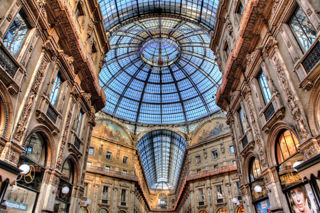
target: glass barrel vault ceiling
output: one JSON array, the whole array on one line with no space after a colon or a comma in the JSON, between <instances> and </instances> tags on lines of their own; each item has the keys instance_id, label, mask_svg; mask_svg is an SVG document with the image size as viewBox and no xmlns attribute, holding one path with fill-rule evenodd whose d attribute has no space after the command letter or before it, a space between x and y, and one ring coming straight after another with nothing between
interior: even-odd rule
<instances>
[{"instance_id":1,"label":"glass barrel vault ceiling","mask_svg":"<svg viewBox=\"0 0 320 213\"><path fill-rule=\"evenodd\" d=\"M210 38L206 30L195 24L174 18L155 17L140 20L126 25L117 30L110 39L111 50L107 54L104 65L100 74L100 84L104 88L107 98L107 103L104 111L113 116L136 123L153 124L170 124L187 123L209 115L218 110L213 97L221 80L221 75L215 62L215 58L212 51L209 47Z\"/></svg>"},{"instance_id":2,"label":"glass barrel vault ceiling","mask_svg":"<svg viewBox=\"0 0 320 213\"><path fill-rule=\"evenodd\" d=\"M209 32L213 31L215 22L216 14L219 2L218 0L98 0L100 5L103 17L103 22L107 33L113 31L113 28L119 25L119 24L123 24L129 20L137 17L141 18L146 16L173 15L198 23L207 28Z\"/></svg>"},{"instance_id":3,"label":"glass barrel vault ceiling","mask_svg":"<svg viewBox=\"0 0 320 213\"><path fill-rule=\"evenodd\" d=\"M178 134L168 130L157 130L150 132L144 136L138 141L137 145L143 166L143 167L148 184L149 188L155 190L171 190L175 189L183 160L184 154L187 144L185 140Z\"/></svg>"}]
</instances>

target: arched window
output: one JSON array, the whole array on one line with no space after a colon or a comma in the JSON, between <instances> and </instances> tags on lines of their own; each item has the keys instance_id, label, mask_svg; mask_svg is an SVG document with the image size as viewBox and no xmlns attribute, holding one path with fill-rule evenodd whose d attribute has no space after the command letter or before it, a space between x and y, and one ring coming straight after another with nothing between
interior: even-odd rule
<instances>
[{"instance_id":1,"label":"arched window","mask_svg":"<svg viewBox=\"0 0 320 213\"><path fill-rule=\"evenodd\" d=\"M299 142L297 138L293 132L289 130L283 130L279 135L277 139L276 147L276 151L278 164L280 164L284 162L286 160L293 155L298 152L298 149L297 148L299 144Z\"/></svg>"},{"instance_id":2,"label":"arched window","mask_svg":"<svg viewBox=\"0 0 320 213\"><path fill-rule=\"evenodd\" d=\"M34 132L36 133L32 133L27 139L25 147L25 156L26 156L30 159L36 163L41 165L44 166L46 158L46 150L43 136L38 132Z\"/></svg>"},{"instance_id":3,"label":"arched window","mask_svg":"<svg viewBox=\"0 0 320 213\"><path fill-rule=\"evenodd\" d=\"M97 212L100 213L108 213L110 212L106 209L101 209Z\"/></svg>"},{"instance_id":4,"label":"arched window","mask_svg":"<svg viewBox=\"0 0 320 213\"><path fill-rule=\"evenodd\" d=\"M250 161L249 170L249 176L250 182L253 182L261 176L261 169L259 160L257 158L253 157Z\"/></svg>"},{"instance_id":5,"label":"arched window","mask_svg":"<svg viewBox=\"0 0 320 213\"><path fill-rule=\"evenodd\" d=\"M68 181L68 182L72 184L73 182L73 168L71 163L70 160L66 160L63 166L62 173L64 179Z\"/></svg>"},{"instance_id":6,"label":"arched window","mask_svg":"<svg viewBox=\"0 0 320 213\"><path fill-rule=\"evenodd\" d=\"M225 208L221 208L216 212L219 213L228 213L228 210Z\"/></svg>"},{"instance_id":7,"label":"arched window","mask_svg":"<svg viewBox=\"0 0 320 213\"><path fill-rule=\"evenodd\" d=\"M56 196L56 199L54 209L55 212L68 212L69 206L70 208L70 203L74 179L74 168L72 163L70 159L68 159L64 162L62 170L62 174L58 188L58 192Z\"/></svg>"}]
</instances>

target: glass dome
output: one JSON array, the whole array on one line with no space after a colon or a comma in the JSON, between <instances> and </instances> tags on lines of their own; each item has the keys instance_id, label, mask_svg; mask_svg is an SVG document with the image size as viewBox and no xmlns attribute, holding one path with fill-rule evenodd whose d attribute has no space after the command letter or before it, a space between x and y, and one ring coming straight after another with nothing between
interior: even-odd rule
<instances>
[{"instance_id":1,"label":"glass dome","mask_svg":"<svg viewBox=\"0 0 320 213\"><path fill-rule=\"evenodd\" d=\"M185 124L212 114L218 110L213 97L221 80L221 75L215 62L215 58L209 46L210 39L208 32L198 25L182 20L174 18L157 17L144 19L125 25L116 31L110 39L111 49L107 54L104 65L100 74L100 84L104 88L107 98L107 102L104 111L113 116L139 124Z\"/></svg>"}]
</instances>

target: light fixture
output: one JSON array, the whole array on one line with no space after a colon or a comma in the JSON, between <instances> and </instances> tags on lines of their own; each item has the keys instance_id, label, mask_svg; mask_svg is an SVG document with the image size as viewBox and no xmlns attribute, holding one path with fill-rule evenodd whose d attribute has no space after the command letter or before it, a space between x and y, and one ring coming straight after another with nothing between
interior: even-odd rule
<instances>
[{"instance_id":1,"label":"light fixture","mask_svg":"<svg viewBox=\"0 0 320 213\"><path fill-rule=\"evenodd\" d=\"M237 205L241 204L240 203L238 199L236 198L232 198L232 203L236 204Z\"/></svg>"},{"instance_id":2,"label":"light fixture","mask_svg":"<svg viewBox=\"0 0 320 213\"><path fill-rule=\"evenodd\" d=\"M67 186L65 186L63 187L61 192L64 194L68 194L70 190L71 189Z\"/></svg>"},{"instance_id":3,"label":"light fixture","mask_svg":"<svg viewBox=\"0 0 320 213\"><path fill-rule=\"evenodd\" d=\"M297 169L295 167L299 166L302 162L303 161L297 161L295 162L294 162L292 166L295 172L296 171L297 173Z\"/></svg>"},{"instance_id":4,"label":"light fixture","mask_svg":"<svg viewBox=\"0 0 320 213\"><path fill-rule=\"evenodd\" d=\"M258 193L262 192L262 187L260 185L257 185L254 187L254 191Z\"/></svg>"},{"instance_id":5,"label":"light fixture","mask_svg":"<svg viewBox=\"0 0 320 213\"><path fill-rule=\"evenodd\" d=\"M89 199L88 198L85 202L85 206L87 206L91 204L91 200Z\"/></svg>"},{"instance_id":6,"label":"light fixture","mask_svg":"<svg viewBox=\"0 0 320 213\"><path fill-rule=\"evenodd\" d=\"M30 169L30 166L27 164L23 164L19 166L19 170L21 170L21 174L25 174L24 175L28 173L29 173Z\"/></svg>"}]
</instances>

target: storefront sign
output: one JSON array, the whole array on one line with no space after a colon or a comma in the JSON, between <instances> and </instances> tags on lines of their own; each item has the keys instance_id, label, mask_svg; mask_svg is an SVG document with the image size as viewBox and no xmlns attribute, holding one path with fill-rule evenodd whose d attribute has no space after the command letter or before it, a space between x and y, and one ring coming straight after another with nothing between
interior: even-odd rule
<instances>
[{"instance_id":1,"label":"storefront sign","mask_svg":"<svg viewBox=\"0 0 320 213\"><path fill-rule=\"evenodd\" d=\"M20 210L26 211L28 206L25 204L12 201L8 200L6 201L5 202L5 203L8 208L12 208Z\"/></svg>"},{"instance_id":2,"label":"storefront sign","mask_svg":"<svg viewBox=\"0 0 320 213\"><path fill-rule=\"evenodd\" d=\"M296 173L290 172L292 173L288 173L280 176L281 185L285 188L286 188L295 184L300 183L301 183L302 179L301 181L301 176L297 173Z\"/></svg>"},{"instance_id":3,"label":"storefront sign","mask_svg":"<svg viewBox=\"0 0 320 213\"><path fill-rule=\"evenodd\" d=\"M255 205L256 207L257 213L266 213L270 212L270 204L268 199L261 201L256 203Z\"/></svg>"}]
</instances>

